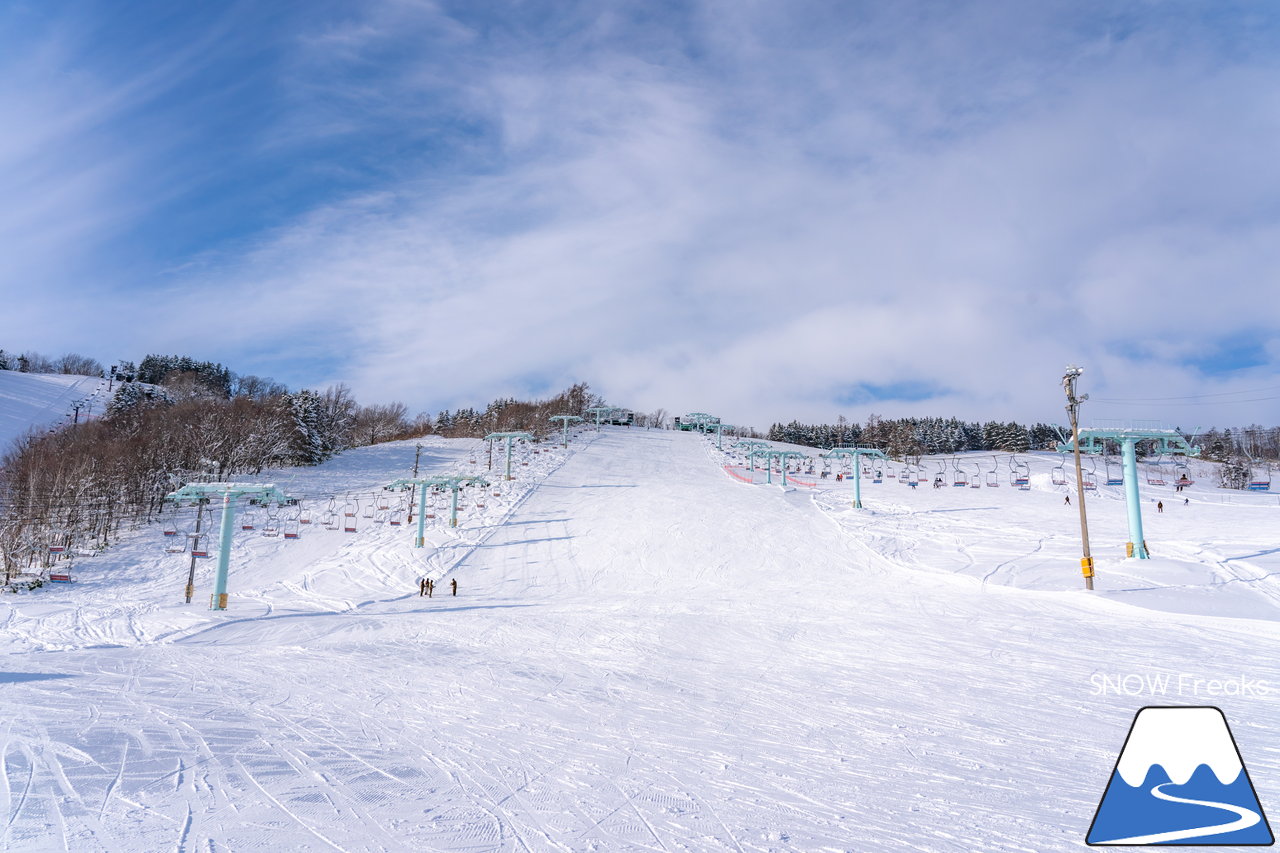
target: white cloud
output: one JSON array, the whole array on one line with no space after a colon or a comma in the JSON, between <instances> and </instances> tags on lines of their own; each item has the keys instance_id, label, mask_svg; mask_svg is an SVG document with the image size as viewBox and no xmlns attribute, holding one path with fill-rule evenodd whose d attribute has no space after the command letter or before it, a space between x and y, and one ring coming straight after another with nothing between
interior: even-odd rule
<instances>
[{"instance_id":1,"label":"white cloud","mask_svg":"<svg viewBox=\"0 0 1280 853\"><path fill-rule=\"evenodd\" d=\"M155 303L150 324L197 309L224 349L263 352L263 340L280 340L282 353L332 353L341 365L319 379L349 381L365 399L400 398L417 407L464 404L582 377L622 405L714 411L735 422L909 413L1059 419L1061 367L1079 361L1097 398L1181 396L1265 385L1276 366L1277 191L1275 63L1253 54L1224 58L1210 42L1181 46L1195 31L1140 15L1097 25L1072 7L967 5L960 11L896 4L836 15L827 7L709 4L679 32L612 13L552 44L442 18L436 6L381 12L300 41L303 51L335 50L333 84L349 99L340 69L389 54L387 40L431 34L428 55L398 59L378 80L378 115L398 104L397 121L446 122L437 93L452 80L449 108L482 128L473 143L486 150L464 174L419 163L414 173L355 197L335 198L203 270L175 272L173 296ZM1268 366L1209 379L1186 363L1246 333L1267 353ZM941 389L934 400L840 404L840 395L902 383ZM1276 420L1280 405L1265 401L1212 413L1211 421ZM1201 408L1105 411L1105 415L1182 419ZM294 369L265 356L243 369L280 375ZM309 126L305 104L285 122L285 135Z\"/></svg>"}]
</instances>

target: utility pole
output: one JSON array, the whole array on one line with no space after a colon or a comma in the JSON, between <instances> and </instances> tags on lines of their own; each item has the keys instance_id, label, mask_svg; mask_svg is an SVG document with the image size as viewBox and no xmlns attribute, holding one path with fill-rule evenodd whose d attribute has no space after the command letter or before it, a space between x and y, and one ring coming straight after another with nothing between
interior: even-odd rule
<instances>
[{"instance_id":1,"label":"utility pole","mask_svg":"<svg viewBox=\"0 0 1280 853\"><path fill-rule=\"evenodd\" d=\"M411 525L414 520L415 499L417 484L415 483L411 489L411 495L409 503L408 516L408 521ZM416 480L418 476L420 455L422 447L422 444L417 444L415 451L415 459L413 469L413 478Z\"/></svg>"},{"instance_id":2,"label":"utility pole","mask_svg":"<svg viewBox=\"0 0 1280 853\"><path fill-rule=\"evenodd\" d=\"M200 499L197 505L197 515L195 529L190 548L192 554L190 561L189 574L185 591L185 603L190 604L194 593L194 578L197 558L194 554L199 550L203 513L207 499Z\"/></svg>"},{"instance_id":3,"label":"utility pole","mask_svg":"<svg viewBox=\"0 0 1280 853\"><path fill-rule=\"evenodd\" d=\"M1082 553L1081 566L1086 589L1094 590L1094 565L1090 549L1082 471L1078 412L1080 404L1089 398L1087 394L1077 398L1076 387L1079 376L1083 373L1084 369L1070 364L1066 370L1062 382L1067 398L1066 409L1069 415L1072 439L1077 489L1077 498L1082 540Z\"/></svg>"}]
</instances>

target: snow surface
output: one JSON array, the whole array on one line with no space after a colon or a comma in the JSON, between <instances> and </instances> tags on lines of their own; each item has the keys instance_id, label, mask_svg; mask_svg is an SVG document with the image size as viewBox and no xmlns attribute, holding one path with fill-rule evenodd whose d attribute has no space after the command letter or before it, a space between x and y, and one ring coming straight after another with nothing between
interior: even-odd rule
<instances>
[{"instance_id":1,"label":"snow surface","mask_svg":"<svg viewBox=\"0 0 1280 853\"><path fill-rule=\"evenodd\" d=\"M1221 784L1228 785L1234 782L1243 768L1222 713L1214 707L1154 707L1144 709L1138 714L1116 769L1129 787L1137 787L1144 782L1151 767L1161 765L1174 785L1185 785L1200 765L1208 765Z\"/></svg>"},{"instance_id":2,"label":"snow surface","mask_svg":"<svg viewBox=\"0 0 1280 853\"><path fill-rule=\"evenodd\" d=\"M0 641L9 657L0 678L0 795L7 819L0 846L12 850L654 850L1079 851L1136 708L1150 704L1211 704L1202 697L1119 695L1094 688L1098 674L1188 673L1198 678L1250 677L1280 687L1276 581L1280 515L1274 495L1225 495L1197 486L1190 505L1149 516L1147 540L1161 560L1124 561L1124 502L1101 494L1090 504L1100 592L1081 590L1075 512L1047 481L1052 459L1033 457L1033 489L910 489L895 481L863 486L864 512L848 509L849 485L786 489L749 485L725 472L726 457L695 434L607 427L536 455L453 531L434 521L424 550L411 548L413 531L361 517L356 535L310 527L297 542L236 531L228 612L207 610L213 561L200 562L195 604L182 604L188 559L164 553L159 524L74 567L77 583L4 597ZM378 486L409 471L412 442L352 450L322 467L263 474L313 507L380 497ZM1280 797L1280 722L1268 697L1220 696L1263 803ZM431 440L423 456L426 473L484 469L477 442ZM434 599L416 594L423 574L439 579Z\"/></svg>"},{"instance_id":3,"label":"snow surface","mask_svg":"<svg viewBox=\"0 0 1280 853\"><path fill-rule=\"evenodd\" d=\"M9 370L0 370L0 455L8 452L13 442L31 430L47 429L71 423L73 418L73 404L84 399L88 403L80 414L81 421L101 415L109 401L108 380L84 376L22 373Z\"/></svg>"}]
</instances>

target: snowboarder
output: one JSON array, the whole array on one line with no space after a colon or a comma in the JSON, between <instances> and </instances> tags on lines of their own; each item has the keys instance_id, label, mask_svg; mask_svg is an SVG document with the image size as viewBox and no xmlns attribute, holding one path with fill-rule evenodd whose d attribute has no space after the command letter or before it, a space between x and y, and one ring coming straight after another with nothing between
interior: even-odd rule
<instances>
[{"instance_id":1,"label":"snowboarder","mask_svg":"<svg viewBox=\"0 0 1280 853\"><path fill-rule=\"evenodd\" d=\"M1189 505L1189 498L1184 498L1184 506L1187 505Z\"/></svg>"},{"instance_id":2,"label":"snowboarder","mask_svg":"<svg viewBox=\"0 0 1280 853\"><path fill-rule=\"evenodd\" d=\"M458 586L456 578L451 580L452 595L456 597L457 593L457 586Z\"/></svg>"},{"instance_id":3,"label":"snowboarder","mask_svg":"<svg viewBox=\"0 0 1280 853\"><path fill-rule=\"evenodd\" d=\"M1164 502L1160 501L1157 504L1157 509L1158 513L1162 513L1163 511L1163 503Z\"/></svg>"}]
</instances>

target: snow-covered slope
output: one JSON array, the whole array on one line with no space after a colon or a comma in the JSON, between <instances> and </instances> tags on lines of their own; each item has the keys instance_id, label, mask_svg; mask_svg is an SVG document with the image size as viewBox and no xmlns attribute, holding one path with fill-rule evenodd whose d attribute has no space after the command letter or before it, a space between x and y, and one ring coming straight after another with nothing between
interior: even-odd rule
<instances>
[{"instance_id":1,"label":"snow-covered slope","mask_svg":"<svg viewBox=\"0 0 1280 853\"><path fill-rule=\"evenodd\" d=\"M46 374L30 374L0 369L0 453L6 452L16 439L33 429L46 429L71 423L73 404L83 400L86 404L79 415L82 421L102 413L109 399L106 380L93 377Z\"/></svg>"},{"instance_id":2,"label":"snow-covered slope","mask_svg":"<svg viewBox=\"0 0 1280 853\"><path fill-rule=\"evenodd\" d=\"M453 531L434 525L428 549L411 548L411 532L364 521L356 534L311 529L296 543L237 533L228 612L207 611L210 567L201 564L196 605L181 604L188 562L165 552L158 528L76 567L78 583L7 598L0 639L8 653L0 710L6 721L0 790L9 817L0 844L10 849L629 850L1078 851L1136 708L1145 704L1208 704L1202 696L1124 696L1095 689L1097 674L1187 673L1199 678L1247 677L1280 686L1279 624L1259 619L1218 618L1209 588L1194 615L1126 605L1124 596L1082 592L1059 494L997 488L940 494L887 483L863 490L872 529L839 507L843 495L748 485L728 475L698 436L607 427L596 440L532 458L515 486ZM410 443L356 450L320 469L266 475L321 509L331 496L370 496L413 463ZM1220 696L1264 803L1280 796L1280 724L1265 696ZM1201 543L1223 564L1271 532L1275 509L1240 505L1189 533L1179 527L1197 516L1166 513L1150 540ZM465 443L436 441L424 455L428 472L486 465ZM994 582L1046 550L1065 559L1059 584L1046 562L1030 584ZM425 573L440 579L434 599L418 597L416 580ZM1116 535L1099 502L1099 537L1114 549Z\"/></svg>"}]
</instances>

